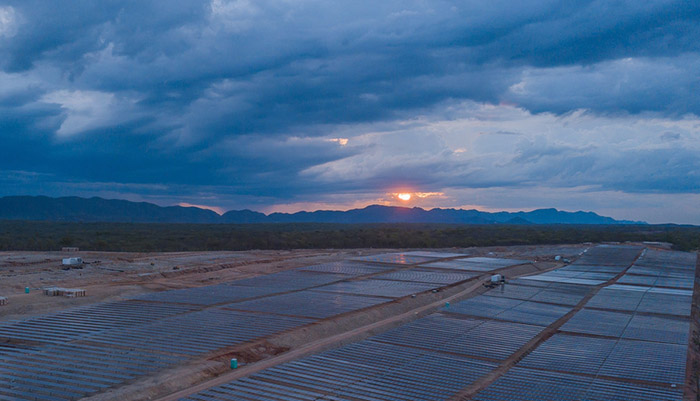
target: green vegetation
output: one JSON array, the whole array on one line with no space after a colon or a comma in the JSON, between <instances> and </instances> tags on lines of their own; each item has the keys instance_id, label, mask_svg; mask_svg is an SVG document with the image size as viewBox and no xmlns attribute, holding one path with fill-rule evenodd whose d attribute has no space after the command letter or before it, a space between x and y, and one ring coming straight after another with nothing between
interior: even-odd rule
<instances>
[{"instance_id":1,"label":"green vegetation","mask_svg":"<svg viewBox=\"0 0 700 401\"><path fill-rule=\"evenodd\" d=\"M700 227L667 225L611 225L607 226L575 225L457 225L435 224L179 224L77 223L22 221L0 221L0 250L31 250L40 251L59 250L64 246L76 246L84 250L107 251L178 251L323 248L432 248L507 245L523 245L621 241L654 241L671 242L678 250L696 250L700 248Z\"/></svg>"}]
</instances>

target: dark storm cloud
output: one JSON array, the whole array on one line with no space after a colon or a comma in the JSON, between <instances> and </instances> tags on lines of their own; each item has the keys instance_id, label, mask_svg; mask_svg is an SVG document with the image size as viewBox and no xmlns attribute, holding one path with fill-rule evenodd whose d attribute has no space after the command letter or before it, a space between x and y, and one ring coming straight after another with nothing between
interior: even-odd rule
<instances>
[{"instance_id":1,"label":"dark storm cloud","mask_svg":"<svg viewBox=\"0 0 700 401\"><path fill-rule=\"evenodd\" d=\"M546 112L565 113L575 109L587 109L601 114L626 112L630 113L657 112L670 116L676 116L692 113L697 115L700 108L700 100L691 94L700 91L700 80L694 72L700 70L700 57L696 54L679 56L675 58L637 59L622 59L585 67L580 66L551 68L525 71L522 83L519 87L511 88L505 97L535 112Z\"/></svg>"},{"instance_id":2,"label":"dark storm cloud","mask_svg":"<svg viewBox=\"0 0 700 401\"><path fill-rule=\"evenodd\" d=\"M560 187L586 185L595 186L600 189L636 193L652 192L667 193L696 193L700 182L700 161L697 150L680 147L664 147L652 149L630 149L613 156L593 145L584 147L558 146L540 140L533 142L523 142L511 168L525 170L529 176L542 182L556 183Z\"/></svg>"},{"instance_id":3,"label":"dark storm cloud","mask_svg":"<svg viewBox=\"0 0 700 401\"><path fill-rule=\"evenodd\" d=\"M194 192L199 188L267 199L282 199L342 190L379 189L396 182L437 189L441 186L486 187L491 185L514 186L544 178L563 185L556 177L583 180L599 156L595 151L568 157L566 163L552 162L553 155L520 153L513 156L513 174L497 169L494 176L480 160L456 160L441 146L436 150L439 161L420 155L421 163L412 164L396 141L383 145L354 140L373 127L403 129L412 118L456 119L455 105L464 102L516 105L532 112L562 115L581 109L600 115L651 113L661 119L700 114L699 89L700 3L693 1L494 1L490 2L406 1L369 2L275 1L66 1L10 0L0 5L0 139L7 156L0 159L0 170L35 173L59 182L158 185ZM604 186L627 191L687 191L698 179L683 168L695 168L692 151L674 164L657 160L664 172L645 184L611 176ZM390 146L374 164L319 187L316 173L328 165L359 160L377 146ZM624 155L625 163L644 163L643 157L673 157L659 152L644 156ZM348 145L328 141L347 131ZM668 180L684 174L689 178L669 185ZM555 164L530 169L545 159ZM560 175L546 174L561 164ZM502 133L520 130L508 126Z\"/></svg>"},{"instance_id":4,"label":"dark storm cloud","mask_svg":"<svg viewBox=\"0 0 700 401\"><path fill-rule=\"evenodd\" d=\"M120 1L108 0L97 2L86 0L73 0L62 2L35 0L8 1L6 5L13 7L18 15L16 34L4 43L4 70L9 71L24 71L32 68L37 61L49 60L70 71L90 61L82 59L88 54L104 48L108 41L115 44L119 53L131 56L138 56L150 52L144 59L157 57L163 54L175 54L180 47L176 45L177 41L186 39L185 35L179 36L173 33L202 19L209 10L205 3L197 1L182 1L167 3L148 1Z\"/></svg>"},{"instance_id":5,"label":"dark storm cloud","mask_svg":"<svg viewBox=\"0 0 700 401\"><path fill-rule=\"evenodd\" d=\"M21 2L13 4L22 21L14 37L5 40L6 71L28 70L41 61L62 68L78 86L88 86L91 90L139 92L143 106L162 105L167 113L192 104L214 86L218 88L216 100L228 100L234 112L242 112L240 121L217 128L248 132L276 130L300 123L358 121L384 118L402 110L431 105L450 97L497 102L509 85L519 81L521 66L548 67L591 63L628 57L672 56L697 51L699 5L695 2L576 2L536 2L464 4L443 2L388 2L371 7L363 2L324 4L320 2L287 3L238 1L209 3L198 1L168 3L158 2ZM582 106L561 101L550 108L556 112ZM224 111L212 110L213 117L224 118Z\"/></svg>"}]
</instances>

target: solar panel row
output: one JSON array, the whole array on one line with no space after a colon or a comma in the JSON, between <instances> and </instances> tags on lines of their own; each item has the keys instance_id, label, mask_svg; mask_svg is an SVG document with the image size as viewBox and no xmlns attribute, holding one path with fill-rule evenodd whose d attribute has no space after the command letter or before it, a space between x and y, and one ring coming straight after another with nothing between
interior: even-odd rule
<instances>
[{"instance_id":1,"label":"solar panel row","mask_svg":"<svg viewBox=\"0 0 700 401\"><path fill-rule=\"evenodd\" d=\"M592 289L587 285L519 279L501 289L453 304L436 313L363 341L262 371L248 378L210 389L186 399L195 400L435 400L447 399L492 370L498 362L507 358L554 321L569 312L572 306ZM476 395L476 400L671 400L681 400L684 369L687 318L649 315L642 312L668 302L666 313L671 312L687 301L686 295L612 289L599 292L591 306L624 309L615 311L587 308L576 314L558 333L544 342L493 384ZM640 248L606 246L591 249L572 272L586 273L583 280L604 279L622 271L640 254ZM363 291L345 283L326 286L343 291ZM458 259L429 265L469 266Z\"/></svg>"},{"instance_id":2,"label":"solar panel row","mask_svg":"<svg viewBox=\"0 0 700 401\"><path fill-rule=\"evenodd\" d=\"M364 263L342 261L340 262L335 262L309 266L300 268L298 270L306 272L316 272L342 274L352 276L358 276L378 273L387 270L395 268L393 266L375 265Z\"/></svg>"},{"instance_id":3,"label":"solar panel row","mask_svg":"<svg viewBox=\"0 0 700 401\"><path fill-rule=\"evenodd\" d=\"M0 350L12 349L12 352L1 352L0 367L0 395L10 399L47 400L68 400L77 399L174 364L181 358L140 350L133 350L120 347L98 346L83 344L72 344L68 345L51 345L40 349L18 346L2 346Z\"/></svg>"},{"instance_id":4,"label":"solar panel row","mask_svg":"<svg viewBox=\"0 0 700 401\"><path fill-rule=\"evenodd\" d=\"M519 322L534 325L547 326L560 318L570 311L571 307L528 301L524 301L512 299L486 296L479 296L456 304L448 309L443 309L452 313L458 313L473 316L477 316L515 322Z\"/></svg>"},{"instance_id":5,"label":"solar panel row","mask_svg":"<svg viewBox=\"0 0 700 401\"><path fill-rule=\"evenodd\" d=\"M301 316L321 319L369 307L387 302L386 298L353 295L349 294L329 293L310 290L284 294L227 305L228 308L245 311L262 312L273 314Z\"/></svg>"},{"instance_id":6,"label":"solar panel row","mask_svg":"<svg viewBox=\"0 0 700 401\"><path fill-rule=\"evenodd\" d=\"M677 290L650 287L658 283L657 277L643 278L626 274L620 282L603 289L589 301L584 309L577 313L561 328L562 332L546 340L492 385L477 394L476 400L506 400L510 401L539 399L560 400L682 400L689 327L690 294ZM695 258L668 252L645 252L633 266L645 266L646 271L655 271L659 277L668 269L666 262L673 264L675 270L688 272L686 280L691 282L694 276ZM595 258L586 258L592 269L597 265L611 264L597 259L598 252L594 252ZM627 285L638 284L647 286Z\"/></svg>"},{"instance_id":7,"label":"solar panel row","mask_svg":"<svg viewBox=\"0 0 700 401\"><path fill-rule=\"evenodd\" d=\"M525 264L531 262L526 260L505 259L484 257L468 257L470 258L456 259L445 261L437 261L429 263L423 263L421 266L433 268L482 272L487 272L496 270L511 266Z\"/></svg>"},{"instance_id":8,"label":"solar panel row","mask_svg":"<svg viewBox=\"0 0 700 401\"><path fill-rule=\"evenodd\" d=\"M382 280L363 280L333 287L333 283L366 274L377 274L395 267L353 262L341 262L309 267L209 286L147 294L131 300L91 305L44 316L0 324L0 337L10 342L0 345L0 399L35 399L58 400L75 399L116 386L144 375L170 367L182 360L240 344L314 322L319 319L357 310L390 301L392 297L402 296L470 278L472 274L456 272L444 273L417 270L402 278L423 278L425 282ZM407 257L430 261L443 256L436 254L429 257L417 255ZM378 291L382 298L365 295ZM313 287L324 291L306 290ZM364 295L352 294L353 290Z\"/></svg>"},{"instance_id":9,"label":"solar panel row","mask_svg":"<svg viewBox=\"0 0 700 401\"><path fill-rule=\"evenodd\" d=\"M320 265L208 287L155 294L140 299L80 308L57 314L0 325L0 337L12 338L14 343L0 345L0 399L76 399L171 366L188 358L302 326L323 318L376 305L389 300L475 277L470 271L487 271L527 261L470 258L439 262L438 257L457 257L429 253L410 253L377 256L374 261L395 266L354 262ZM201 400L348 400L437 400L450 398L489 372L556 320L568 313L590 290L590 283L612 277L635 259L641 248L604 246L590 249L576 264L549 275L552 280L515 280L514 284L450 306L437 313L372 338L259 372L251 377L213 388L189 398ZM688 328L689 294L681 285L675 290L658 285L660 278L679 279L659 272L653 287L616 286L603 290L557 334L547 340L476 398L485 400L578 399L642 400L679 399L679 391L669 386L682 384ZM634 265L658 273L666 254L676 275L686 274L688 258L677 254L648 252ZM413 268L391 272L387 270L422 260L437 270ZM345 280L368 274L374 275L369 279ZM581 375L595 370L597 376Z\"/></svg>"},{"instance_id":10,"label":"solar panel row","mask_svg":"<svg viewBox=\"0 0 700 401\"><path fill-rule=\"evenodd\" d=\"M337 400L359 399L368 400L424 400L447 399L457 392L494 368L492 364L460 357L366 340L361 342L268 369L244 379L213 388L187 398L187 400Z\"/></svg>"},{"instance_id":11,"label":"solar panel row","mask_svg":"<svg viewBox=\"0 0 700 401\"><path fill-rule=\"evenodd\" d=\"M593 401L638 401L681 400L683 395L682 390L675 388L664 388L633 383L622 382L562 373L515 367L511 369L493 384L473 398L476 401L531 401L535 400L564 401L580 400Z\"/></svg>"},{"instance_id":12,"label":"solar panel row","mask_svg":"<svg viewBox=\"0 0 700 401\"><path fill-rule=\"evenodd\" d=\"M373 338L374 340L404 346L416 347L449 353L493 360L503 360L519 349L541 331L543 327L516 323L466 318L457 318L436 314L382 334Z\"/></svg>"},{"instance_id":13,"label":"solar panel row","mask_svg":"<svg viewBox=\"0 0 700 401\"><path fill-rule=\"evenodd\" d=\"M577 304L588 294L591 289L589 286L555 282L545 286L538 287L526 285L534 280L517 280L516 284L510 283L489 291L484 295L526 300L573 306Z\"/></svg>"}]
</instances>

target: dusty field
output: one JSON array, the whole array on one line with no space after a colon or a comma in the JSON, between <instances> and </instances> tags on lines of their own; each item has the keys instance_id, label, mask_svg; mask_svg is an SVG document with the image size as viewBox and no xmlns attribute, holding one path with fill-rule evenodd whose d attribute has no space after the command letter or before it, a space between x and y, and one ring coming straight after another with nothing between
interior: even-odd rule
<instances>
[{"instance_id":1,"label":"dusty field","mask_svg":"<svg viewBox=\"0 0 700 401\"><path fill-rule=\"evenodd\" d=\"M372 249L344 250L327 249L323 250L213 252L145 253L91 252L0 252L0 296L8 297L8 304L0 307L0 321L15 319L60 310L68 307L103 301L125 299L142 293L207 285L331 261L343 260L354 256L397 251L393 249ZM574 258L584 245L560 245L556 246L527 246L449 249L441 250L475 256L518 257L552 262L554 255ZM50 286L85 289L88 295L83 298L50 297L42 294L41 289ZM81 257L85 263L79 268L65 269L60 260L67 257ZM30 293L25 295L24 288L30 287Z\"/></svg>"},{"instance_id":2,"label":"dusty field","mask_svg":"<svg viewBox=\"0 0 700 401\"><path fill-rule=\"evenodd\" d=\"M53 311L76 305L128 298L138 294L169 289L192 287L274 272L306 265L344 258L348 254L332 251L294 251L201 252L173 253L55 252L0 252L0 296L8 297L8 303L0 311L0 320L11 319ZM85 289L88 296L81 298L49 297L42 294L41 289L50 286ZM66 269L61 264L61 259L70 256L80 256L85 263L79 268ZM24 294L24 287L30 287L30 294Z\"/></svg>"},{"instance_id":3,"label":"dusty field","mask_svg":"<svg viewBox=\"0 0 700 401\"><path fill-rule=\"evenodd\" d=\"M18 319L68 308L74 306L128 298L144 293L208 285L327 262L345 260L357 256L406 250L384 249L336 250L319 250L163 253L47 252L0 252L0 296L8 297L8 304L0 307L0 321ZM446 287L438 293L427 292L413 297L406 297L355 313L344 314L321 320L312 325L258 341L220 350L190 361L180 367L149 376L90 398L96 400L120 399L127 400L156 399L167 394L176 393L165 399L176 399L179 390L190 392L198 385L205 387L214 379L224 382L238 376L373 335L435 311L447 301L453 302L477 295L485 290L481 284L492 273L486 273L478 280ZM510 277L534 274L562 266L562 262L555 262L555 254L574 261L590 244L574 245L500 247L430 250L470 255L532 260L534 264L510 266L500 271ZM88 296L81 298L49 297L40 290L51 286L86 289ZM61 258L78 255L85 263L77 268L68 269L61 265ZM227 363L232 356L244 363L244 368L231 373ZM25 294L24 287L30 287L30 294Z\"/></svg>"}]
</instances>

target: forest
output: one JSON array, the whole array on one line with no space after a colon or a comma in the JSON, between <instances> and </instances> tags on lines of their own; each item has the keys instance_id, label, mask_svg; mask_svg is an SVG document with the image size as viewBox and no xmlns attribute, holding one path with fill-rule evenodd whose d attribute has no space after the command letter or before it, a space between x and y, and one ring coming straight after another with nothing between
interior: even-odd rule
<instances>
[{"instance_id":1,"label":"forest","mask_svg":"<svg viewBox=\"0 0 700 401\"><path fill-rule=\"evenodd\" d=\"M340 248L439 248L510 245L525 245L597 242L655 241L672 243L676 250L692 251L700 249L700 227L672 225L504 225L498 224L476 225L424 224L319 224L315 223L275 224L176 224L154 223L88 223L21 221L0 221L0 250L55 251L67 246L78 247L82 250L145 252L205 251L267 249Z\"/></svg>"}]
</instances>

